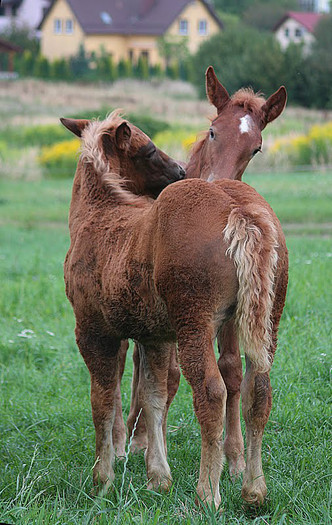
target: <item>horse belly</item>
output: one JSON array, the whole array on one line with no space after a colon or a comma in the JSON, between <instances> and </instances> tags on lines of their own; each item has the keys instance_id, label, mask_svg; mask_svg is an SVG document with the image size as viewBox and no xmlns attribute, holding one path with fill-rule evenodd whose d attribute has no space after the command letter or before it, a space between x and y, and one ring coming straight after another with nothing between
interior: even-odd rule
<instances>
[{"instance_id":1,"label":"horse belly","mask_svg":"<svg viewBox=\"0 0 332 525\"><path fill-rule=\"evenodd\" d=\"M116 279L112 279L112 282L108 281L103 291L104 302L103 303L103 313L106 320L112 331L122 338L129 338L137 340L141 342L160 339L164 341L175 340L175 334L170 324L167 308L165 303L157 293L151 283L150 279L144 279L140 273L134 272L129 275L127 274L117 275Z\"/></svg>"}]
</instances>

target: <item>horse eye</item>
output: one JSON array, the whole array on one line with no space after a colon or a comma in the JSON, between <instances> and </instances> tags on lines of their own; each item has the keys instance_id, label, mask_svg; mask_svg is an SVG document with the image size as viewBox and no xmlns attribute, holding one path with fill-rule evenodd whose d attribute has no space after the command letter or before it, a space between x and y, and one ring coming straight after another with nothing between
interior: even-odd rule
<instances>
[{"instance_id":1,"label":"horse eye","mask_svg":"<svg viewBox=\"0 0 332 525\"><path fill-rule=\"evenodd\" d=\"M211 127L209 130L209 136L210 140L213 140L215 138L215 134L213 129Z\"/></svg>"},{"instance_id":2,"label":"horse eye","mask_svg":"<svg viewBox=\"0 0 332 525\"><path fill-rule=\"evenodd\" d=\"M148 159L152 158L152 156L156 153L156 149L154 149L150 151L146 156Z\"/></svg>"},{"instance_id":3,"label":"horse eye","mask_svg":"<svg viewBox=\"0 0 332 525\"><path fill-rule=\"evenodd\" d=\"M262 151L261 148L261 147L258 148L253 151L252 157L253 156L254 157L257 153Z\"/></svg>"}]
</instances>

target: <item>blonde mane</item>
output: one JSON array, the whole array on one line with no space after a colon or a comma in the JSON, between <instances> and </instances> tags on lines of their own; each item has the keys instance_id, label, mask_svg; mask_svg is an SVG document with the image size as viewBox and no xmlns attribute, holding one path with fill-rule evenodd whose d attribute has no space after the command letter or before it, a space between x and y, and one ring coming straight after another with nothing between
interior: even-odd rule
<instances>
[{"instance_id":1,"label":"blonde mane","mask_svg":"<svg viewBox=\"0 0 332 525\"><path fill-rule=\"evenodd\" d=\"M81 154L81 160L86 163L91 165L96 173L100 178L102 184L108 187L112 192L122 203L131 204L138 206L145 204L150 200L148 197L138 196L125 188L127 180L120 175L119 168L115 166L106 158L102 148L102 136L106 134L112 136L118 126L124 122L126 122L130 125L128 121L123 118L121 109L117 109L110 113L104 121L92 120L82 133Z\"/></svg>"}]
</instances>

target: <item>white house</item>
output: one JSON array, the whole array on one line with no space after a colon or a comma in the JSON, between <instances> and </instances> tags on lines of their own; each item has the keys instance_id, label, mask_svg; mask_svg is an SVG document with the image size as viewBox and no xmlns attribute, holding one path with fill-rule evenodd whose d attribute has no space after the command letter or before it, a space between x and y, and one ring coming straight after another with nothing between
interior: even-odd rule
<instances>
[{"instance_id":1,"label":"white house","mask_svg":"<svg viewBox=\"0 0 332 525\"><path fill-rule=\"evenodd\" d=\"M290 43L303 44L305 52L309 51L311 46L315 39L314 35L314 31L322 15L318 13L308 12L300 12L290 11L283 16L276 25L274 29L275 37L279 42L282 49L286 49Z\"/></svg>"},{"instance_id":2,"label":"white house","mask_svg":"<svg viewBox=\"0 0 332 525\"><path fill-rule=\"evenodd\" d=\"M0 7L0 32L6 28L14 24L15 26L20 27L24 26L36 30L51 2L50 0L2 0Z\"/></svg>"}]
</instances>

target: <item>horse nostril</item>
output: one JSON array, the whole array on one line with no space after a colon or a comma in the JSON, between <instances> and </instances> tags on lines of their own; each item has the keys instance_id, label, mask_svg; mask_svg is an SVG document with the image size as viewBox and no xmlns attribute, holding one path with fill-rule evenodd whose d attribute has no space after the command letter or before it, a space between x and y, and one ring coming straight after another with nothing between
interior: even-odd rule
<instances>
[{"instance_id":1,"label":"horse nostril","mask_svg":"<svg viewBox=\"0 0 332 525\"><path fill-rule=\"evenodd\" d=\"M181 178L184 178L186 174L186 173L185 169L181 166L179 164L179 174Z\"/></svg>"}]
</instances>

